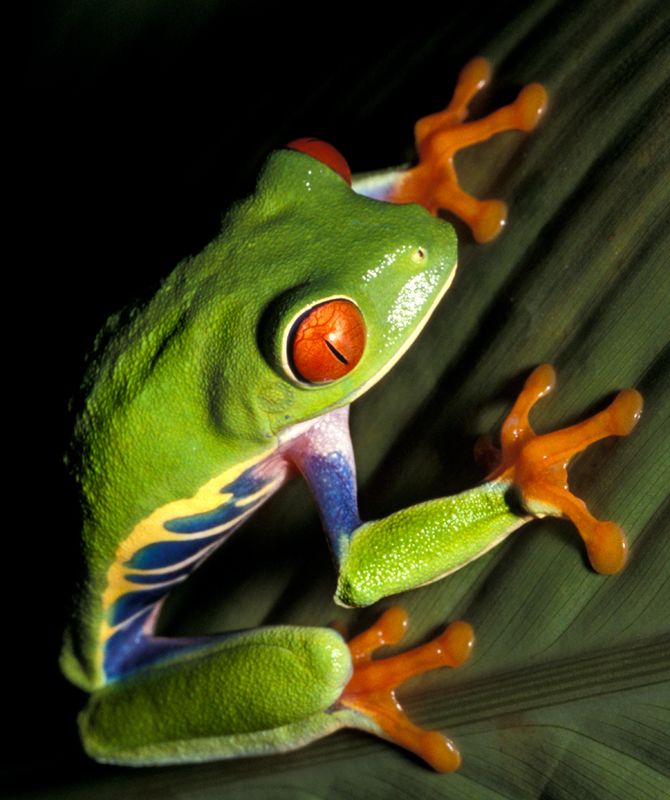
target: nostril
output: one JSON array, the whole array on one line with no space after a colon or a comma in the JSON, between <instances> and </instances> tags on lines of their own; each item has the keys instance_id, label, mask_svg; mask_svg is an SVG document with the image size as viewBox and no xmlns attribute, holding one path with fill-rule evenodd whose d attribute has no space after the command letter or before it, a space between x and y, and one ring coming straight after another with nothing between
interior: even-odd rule
<instances>
[{"instance_id":1,"label":"nostril","mask_svg":"<svg viewBox=\"0 0 670 800\"><path fill-rule=\"evenodd\" d=\"M426 256L426 250L422 247L418 247L414 252L411 257L412 261L416 263L421 263L425 260Z\"/></svg>"}]
</instances>

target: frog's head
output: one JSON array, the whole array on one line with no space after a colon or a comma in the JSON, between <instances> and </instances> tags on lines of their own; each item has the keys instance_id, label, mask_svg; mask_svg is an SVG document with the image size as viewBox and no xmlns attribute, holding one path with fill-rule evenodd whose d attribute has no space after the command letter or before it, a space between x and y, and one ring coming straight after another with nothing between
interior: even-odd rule
<instances>
[{"instance_id":1,"label":"frog's head","mask_svg":"<svg viewBox=\"0 0 670 800\"><path fill-rule=\"evenodd\" d=\"M272 433L353 401L386 374L415 340L450 285L456 271L457 243L453 227L416 204L399 205L366 198L351 190L347 166L341 158L284 150L273 154L265 164L255 195L229 218L226 235L239 281L234 293L240 298L235 316L246 324L255 314L255 347L245 347L245 353L254 350L260 362L250 387L251 358L245 358L243 382L250 391L244 400L265 416ZM226 277L228 290L234 276L228 270ZM240 267L240 258L247 260L247 269Z\"/></svg>"}]
</instances>

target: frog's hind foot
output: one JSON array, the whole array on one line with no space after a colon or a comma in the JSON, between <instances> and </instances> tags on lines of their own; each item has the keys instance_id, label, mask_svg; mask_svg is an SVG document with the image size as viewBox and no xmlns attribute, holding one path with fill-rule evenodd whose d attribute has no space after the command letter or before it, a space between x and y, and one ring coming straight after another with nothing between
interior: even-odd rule
<instances>
[{"instance_id":1,"label":"frog's hind foot","mask_svg":"<svg viewBox=\"0 0 670 800\"><path fill-rule=\"evenodd\" d=\"M470 625L462 621L452 622L442 634L430 642L407 652L384 659L372 660L372 654L383 645L394 644L403 639L407 626L407 615L402 609L395 607L387 610L373 626L348 642L353 664L353 674L337 704L354 710L372 722L377 734L406 748L421 757L438 771L451 772L460 766L460 754L452 741L437 731L427 731L413 724L407 717L395 695L395 689L412 676L444 666L458 666L470 656L475 637ZM370 729L367 723L363 728Z\"/></svg>"},{"instance_id":2,"label":"frog's hind foot","mask_svg":"<svg viewBox=\"0 0 670 800\"><path fill-rule=\"evenodd\" d=\"M611 435L626 436L631 432L640 417L643 403L641 395L636 390L630 389L620 392L606 409L575 425L543 435L536 434L529 421L529 412L536 402L555 387L555 371L545 363L533 371L503 425L501 435L500 463L486 480L509 480L519 489L524 506L534 515L566 516L575 524L586 546L589 559L594 569L600 573L609 574L619 571L625 564L627 549L626 538L617 523L597 520L588 510L585 503L569 491L567 468L572 457L593 443Z\"/></svg>"},{"instance_id":3,"label":"frog's hind foot","mask_svg":"<svg viewBox=\"0 0 670 800\"><path fill-rule=\"evenodd\" d=\"M533 83L524 87L514 102L479 120L466 122L470 101L490 81L491 71L489 63L484 58L475 58L466 65L461 72L451 101L445 110L422 118L415 124L415 140L420 163L405 172L394 188L390 200L399 203L417 202L436 215L440 209L448 209L466 222L478 242L486 242L496 237L506 222L507 206L499 200L478 200L465 192L460 186L454 164L454 157L458 151L488 139L500 132L511 130L530 131L536 126L547 105L547 93L539 83Z\"/></svg>"}]
</instances>

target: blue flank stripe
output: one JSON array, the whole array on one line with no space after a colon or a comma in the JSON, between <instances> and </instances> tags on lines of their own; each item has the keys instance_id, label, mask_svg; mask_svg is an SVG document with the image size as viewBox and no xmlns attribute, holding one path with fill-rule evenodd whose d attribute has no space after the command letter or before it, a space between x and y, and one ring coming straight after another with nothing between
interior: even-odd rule
<instances>
[{"instance_id":1,"label":"blue flank stripe","mask_svg":"<svg viewBox=\"0 0 670 800\"><path fill-rule=\"evenodd\" d=\"M221 493L231 493L235 500L243 499L257 492L269 483L269 480L253 475L253 467L242 474L232 482L221 489Z\"/></svg>"},{"instance_id":2,"label":"blue flank stripe","mask_svg":"<svg viewBox=\"0 0 670 800\"><path fill-rule=\"evenodd\" d=\"M158 600L167 592L165 587L129 592L120 596L113 604L109 610L109 621L111 626L116 626Z\"/></svg>"},{"instance_id":3,"label":"blue flank stripe","mask_svg":"<svg viewBox=\"0 0 670 800\"><path fill-rule=\"evenodd\" d=\"M140 615L127 626L116 632L105 642L104 661L104 669L107 679L115 679L121 677L129 671L129 667L136 666L132 662L128 664L129 659L135 658L139 661L144 655L142 644L145 639L142 629L152 609L148 608L145 613Z\"/></svg>"},{"instance_id":4,"label":"blue flank stripe","mask_svg":"<svg viewBox=\"0 0 670 800\"><path fill-rule=\"evenodd\" d=\"M243 508L238 508L235 503L239 500L251 496L266 486L269 481L250 476L248 471L222 489L220 493L230 493L234 496L223 504L211 510L204 512L184 517L175 518L164 523L164 528L171 532L179 534L190 534L201 533L210 529L229 522L255 505L251 503Z\"/></svg>"},{"instance_id":5,"label":"blue flank stripe","mask_svg":"<svg viewBox=\"0 0 670 800\"><path fill-rule=\"evenodd\" d=\"M158 573L126 573L125 577L129 582L139 584L154 584L172 581L190 572L193 568L193 562L189 561L187 564L176 570Z\"/></svg>"},{"instance_id":6,"label":"blue flank stripe","mask_svg":"<svg viewBox=\"0 0 670 800\"><path fill-rule=\"evenodd\" d=\"M236 505L233 499L210 511L186 517L177 518L164 523L164 528L171 532L179 534L190 534L201 533L213 528L231 521L249 509L253 507L253 503L240 509Z\"/></svg>"},{"instance_id":7,"label":"blue flank stripe","mask_svg":"<svg viewBox=\"0 0 670 800\"><path fill-rule=\"evenodd\" d=\"M149 570L169 567L194 555L222 536L221 532L214 535L193 540L182 541L163 541L150 544L138 550L125 565L134 569Z\"/></svg>"}]
</instances>

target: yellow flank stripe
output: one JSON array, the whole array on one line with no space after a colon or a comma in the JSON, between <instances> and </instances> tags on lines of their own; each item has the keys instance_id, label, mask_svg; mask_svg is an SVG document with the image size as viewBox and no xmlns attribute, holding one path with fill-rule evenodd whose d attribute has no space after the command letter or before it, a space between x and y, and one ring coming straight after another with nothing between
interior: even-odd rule
<instances>
[{"instance_id":1,"label":"yellow flank stripe","mask_svg":"<svg viewBox=\"0 0 670 800\"><path fill-rule=\"evenodd\" d=\"M107 584L102 597L103 610L105 614L117 599L128 592L150 587L128 581L126 575L144 572L124 566L138 550L152 543L168 541L185 541L184 535L171 532L164 527L165 523L176 518L194 515L210 511L234 497L231 493L222 493L221 489L238 478L243 473L266 458L272 450L228 469L205 484L191 497L173 501L157 509L137 524L128 537L119 544L114 561L107 571ZM111 627L103 616L99 637L100 647L98 651L99 666L102 670L103 644L122 625ZM239 499L237 504L241 509L272 491L278 481L271 482L253 495ZM242 510L240 516L224 526L216 527L222 531L238 524L244 515ZM211 536L211 530L198 534L188 534L188 541ZM146 570L152 575L161 571ZM167 570L174 569L174 565Z\"/></svg>"}]
</instances>

